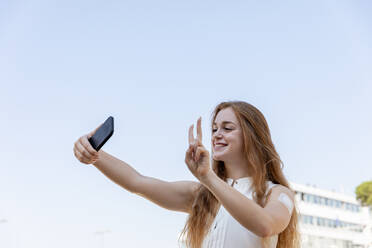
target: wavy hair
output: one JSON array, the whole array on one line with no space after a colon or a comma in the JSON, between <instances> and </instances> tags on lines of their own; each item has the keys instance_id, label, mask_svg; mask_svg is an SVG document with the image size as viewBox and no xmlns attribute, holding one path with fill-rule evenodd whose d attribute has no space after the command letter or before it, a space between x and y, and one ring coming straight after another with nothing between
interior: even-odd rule
<instances>
[{"instance_id":1,"label":"wavy hair","mask_svg":"<svg viewBox=\"0 0 372 248\"><path fill-rule=\"evenodd\" d=\"M266 181L271 181L276 184L279 184L291 189L282 171L283 164L273 144L269 128L264 116L257 108L248 103L240 101L229 101L218 104L212 114L212 124L214 123L217 113L223 109L231 107L237 118L242 129L244 152L248 165L253 173L252 177L253 191L253 200L263 208L271 193L271 189L266 196L267 186ZM204 239L207 234L221 204L218 201L212 193L204 186L200 184L186 223L181 233L180 238L184 238L186 247L191 248L201 248ZM278 236L277 248L296 248L300 247L300 235L298 231L298 216L296 203L288 226ZM213 160L212 165L212 169L222 180L226 181L227 177L224 162ZM262 238L262 247L266 247L266 242L269 238Z\"/></svg>"}]
</instances>

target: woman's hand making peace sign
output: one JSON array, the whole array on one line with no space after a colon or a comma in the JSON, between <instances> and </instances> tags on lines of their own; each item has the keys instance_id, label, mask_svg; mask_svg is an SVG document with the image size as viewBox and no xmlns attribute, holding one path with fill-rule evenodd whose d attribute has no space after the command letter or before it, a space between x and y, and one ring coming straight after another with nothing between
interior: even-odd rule
<instances>
[{"instance_id":1,"label":"woman's hand making peace sign","mask_svg":"<svg viewBox=\"0 0 372 248\"><path fill-rule=\"evenodd\" d=\"M210 156L208 150L206 150L202 143L201 116L197 121L197 136L195 140L193 132L194 125L191 125L189 129L189 147L186 152L185 161L189 169L195 177L199 179L199 181L203 181L203 180L211 170L210 165Z\"/></svg>"}]
</instances>

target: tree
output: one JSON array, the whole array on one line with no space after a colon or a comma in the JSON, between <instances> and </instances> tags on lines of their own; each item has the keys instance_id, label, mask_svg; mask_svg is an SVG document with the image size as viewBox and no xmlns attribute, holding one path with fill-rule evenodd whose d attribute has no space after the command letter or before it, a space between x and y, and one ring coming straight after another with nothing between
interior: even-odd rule
<instances>
[{"instance_id":1,"label":"tree","mask_svg":"<svg viewBox=\"0 0 372 248\"><path fill-rule=\"evenodd\" d=\"M372 181L367 181L362 183L358 186L357 187L355 191L357 197L355 198L361 202L362 206L371 206L372 208Z\"/></svg>"}]
</instances>

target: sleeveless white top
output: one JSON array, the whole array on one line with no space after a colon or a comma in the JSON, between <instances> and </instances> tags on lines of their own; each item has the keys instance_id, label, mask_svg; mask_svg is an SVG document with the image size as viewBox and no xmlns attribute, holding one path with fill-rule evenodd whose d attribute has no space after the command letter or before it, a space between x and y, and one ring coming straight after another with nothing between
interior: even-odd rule
<instances>
[{"instance_id":1,"label":"sleeveless white top","mask_svg":"<svg viewBox=\"0 0 372 248\"><path fill-rule=\"evenodd\" d=\"M263 247L261 242L262 238L256 235L244 227L233 217L230 214L221 203L221 205L213 222L208 233L203 241L202 248L275 248L277 244L278 235L274 235L269 238L267 246ZM245 177L234 180L228 177L226 182L248 198L252 200L252 191L250 188L252 181L252 177ZM268 187L266 193L267 194L270 189L276 185L270 181L267 181Z\"/></svg>"}]
</instances>

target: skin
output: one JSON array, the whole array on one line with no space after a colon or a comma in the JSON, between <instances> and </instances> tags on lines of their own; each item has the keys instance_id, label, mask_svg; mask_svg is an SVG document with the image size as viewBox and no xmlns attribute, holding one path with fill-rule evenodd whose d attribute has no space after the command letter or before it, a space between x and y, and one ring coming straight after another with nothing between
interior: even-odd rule
<instances>
[{"instance_id":1,"label":"skin","mask_svg":"<svg viewBox=\"0 0 372 248\"><path fill-rule=\"evenodd\" d=\"M220 179L213 171L210 166L210 155L202 142L201 117L197 121L197 135L194 139L193 131L194 125L189 127L189 146L185 155L185 161L190 171L199 182L183 181L169 182L146 176L140 174L129 164L101 150L98 152L93 149L88 140L99 127L90 133L79 138L74 144L74 155L79 161L85 164L92 164L112 181L130 192L145 198L164 208L175 211L190 213L192 204L195 198L197 189L201 183L210 190L229 213L246 228L260 237L265 237L280 233L285 229L290 220L290 214L285 206L277 200L280 193L286 193L293 202L295 193L281 185L273 187L267 205L263 208ZM241 129L232 110L228 108L220 111L217 116L213 127L212 144L215 144L212 149L214 159L224 161L229 178L237 179L251 175L242 155L242 138ZM215 143L227 143L225 147L218 147Z\"/></svg>"}]
</instances>

